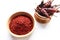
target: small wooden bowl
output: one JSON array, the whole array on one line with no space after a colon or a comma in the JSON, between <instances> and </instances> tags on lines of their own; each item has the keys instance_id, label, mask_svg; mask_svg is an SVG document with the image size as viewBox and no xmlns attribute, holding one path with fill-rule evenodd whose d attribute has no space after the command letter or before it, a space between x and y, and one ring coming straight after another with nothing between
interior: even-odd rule
<instances>
[{"instance_id":1,"label":"small wooden bowl","mask_svg":"<svg viewBox=\"0 0 60 40\"><path fill-rule=\"evenodd\" d=\"M17 12L15 13L9 18L8 23L8 30L11 35L15 37L25 37L29 35L33 32L34 28L34 19L33 18L29 13L25 12ZM12 33L9 27L9 24L12 19L17 16L19 16L20 15L24 15L31 18L31 19L33 23L33 29L28 33L24 35L19 35Z\"/></svg>"},{"instance_id":2,"label":"small wooden bowl","mask_svg":"<svg viewBox=\"0 0 60 40\"><path fill-rule=\"evenodd\" d=\"M48 23L51 19L48 18L40 15L36 12L35 12L34 16L37 21L41 23Z\"/></svg>"}]
</instances>

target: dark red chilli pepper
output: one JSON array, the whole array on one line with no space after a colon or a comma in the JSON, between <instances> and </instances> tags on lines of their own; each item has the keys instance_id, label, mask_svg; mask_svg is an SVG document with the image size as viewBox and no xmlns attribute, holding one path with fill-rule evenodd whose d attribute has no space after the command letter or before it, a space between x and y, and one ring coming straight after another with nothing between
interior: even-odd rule
<instances>
[{"instance_id":1,"label":"dark red chilli pepper","mask_svg":"<svg viewBox=\"0 0 60 40\"><path fill-rule=\"evenodd\" d=\"M42 0L40 5L38 6L42 8L44 4L44 0Z\"/></svg>"},{"instance_id":2,"label":"dark red chilli pepper","mask_svg":"<svg viewBox=\"0 0 60 40\"><path fill-rule=\"evenodd\" d=\"M9 27L12 33L13 32L15 34L19 35L23 35L28 33L32 30L33 26L33 24L30 18L25 16L18 16L14 18L13 18L10 23L9 26Z\"/></svg>"},{"instance_id":3,"label":"dark red chilli pepper","mask_svg":"<svg viewBox=\"0 0 60 40\"><path fill-rule=\"evenodd\" d=\"M38 5L37 10L41 10L41 9Z\"/></svg>"},{"instance_id":4,"label":"dark red chilli pepper","mask_svg":"<svg viewBox=\"0 0 60 40\"><path fill-rule=\"evenodd\" d=\"M47 12L52 13L58 12L60 11L55 8L44 8Z\"/></svg>"},{"instance_id":5,"label":"dark red chilli pepper","mask_svg":"<svg viewBox=\"0 0 60 40\"><path fill-rule=\"evenodd\" d=\"M47 12L45 11L47 10L41 9L41 12L45 14L47 17L51 19Z\"/></svg>"},{"instance_id":6,"label":"dark red chilli pepper","mask_svg":"<svg viewBox=\"0 0 60 40\"><path fill-rule=\"evenodd\" d=\"M53 1L54 0L47 0L49 1L45 3L43 7L49 8L50 6L51 8L51 5Z\"/></svg>"}]
</instances>

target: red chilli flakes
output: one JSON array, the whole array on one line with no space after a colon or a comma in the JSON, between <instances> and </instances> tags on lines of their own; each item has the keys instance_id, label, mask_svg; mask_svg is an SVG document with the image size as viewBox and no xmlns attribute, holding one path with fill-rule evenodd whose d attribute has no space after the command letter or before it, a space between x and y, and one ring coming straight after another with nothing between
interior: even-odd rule
<instances>
[{"instance_id":1,"label":"red chilli flakes","mask_svg":"<svg viewBox=\"0 0 60 40\"><path fill-rule=\"evenodd\" d=\"M19 35L23 35L28 33L32 30L33 26L32 20L28 17L24 16L18 16L14 18L13 18L10 23L9 26L9 27L12 33L13 32L15 34Z\"/></svg>"}]
</instances>

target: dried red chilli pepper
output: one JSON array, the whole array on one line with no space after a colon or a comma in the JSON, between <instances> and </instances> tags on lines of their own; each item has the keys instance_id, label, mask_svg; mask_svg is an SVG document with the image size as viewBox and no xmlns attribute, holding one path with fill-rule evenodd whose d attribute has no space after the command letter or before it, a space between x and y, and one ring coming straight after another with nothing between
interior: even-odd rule
<instances>
[{"instance_id":1,"label":"dried red chilli pepper","mask_svg":"<svg viewBox=\"0 0 60 40\"><path fill-rule=\"evenodd\" d=\"M42 8L44 4L44 0L42 0L40 5L38 6Z\"/></svg>"},{"instance_id":2,"label":"dried red chilli pepper","mask_svg":"<svg viewBox=\"0 0 60 40\"><path fill-rule=\"evenodd\" d=\"M28 17L26 16L18 16L14 18L13 18L10 23L9 26L9 27L12 33L13 32L15 34L19 35L23 35L28 33L32 30L33 26L32 20Z\"/></svg>"},{"instance_id":3,"label":"dried red chilli pepper","mask_svg":"<svg viewBox=\"0 0 60 40\"><path fill-rule=\"evenodd\" d=\"M45 14L47 17L51 19L47 12L45 11L47 10L41 9L41 12Z\"/></svg>"},{"instance_id":4,"label":"dried red chilli pepper","mask_svg":"<svg viewBox=\"0 0 60 40\"><path fill-rule=\"evenodd\" d=\"M49 8L50 6L51 8L51 5L53 1L54 0L48 0L48 2L44 3L43 7Z\"/></svg>"},{"instance_id":5,"label":"dried red chilli pepper","mask_svg":"<svg viewBox=\"0 0 60 40\"><path fill-rule=\"evenodd\" d=\"M60 11L55 8L44 8L47 12L52 13L58 12Z\"/></svg>"}]
</instances>

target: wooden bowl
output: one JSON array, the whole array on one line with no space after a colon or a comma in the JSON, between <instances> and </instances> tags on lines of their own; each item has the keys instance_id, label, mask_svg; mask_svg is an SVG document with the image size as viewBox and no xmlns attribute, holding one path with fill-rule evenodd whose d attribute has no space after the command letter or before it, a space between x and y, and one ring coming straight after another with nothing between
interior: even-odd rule
<instances>
[{"instance_id":1,"label":"wooden bowl","mask_svg":"<svg viewBox=\"0 0 60 40\"><path fill-rule=\"evenodd\" d=\"M26 12L17 12L12 15L11 16L10 18L9 16L8 23L8 30L11 35L15 37L25 37L29 35L33 32L34 28L34 20L32 16L28 13ZM12 33L9 27L9 24L14 17L19 16L20 15L24 15L31 18L32 22L33 22L33 26L32 30L28 33L24 35L19 35Z\"/></svg>"},{"instance_id":2,"label":"wooden bowl","mask_svg":"<svg viewBox=\"0 0 60 40\"><path fill-rule=\"evenodd\" d=\"M48 23L51 19L48 18L40 15L36 12L35 12L34 16L37 21L41 23Z\"/></svg>"}]
</instances>

